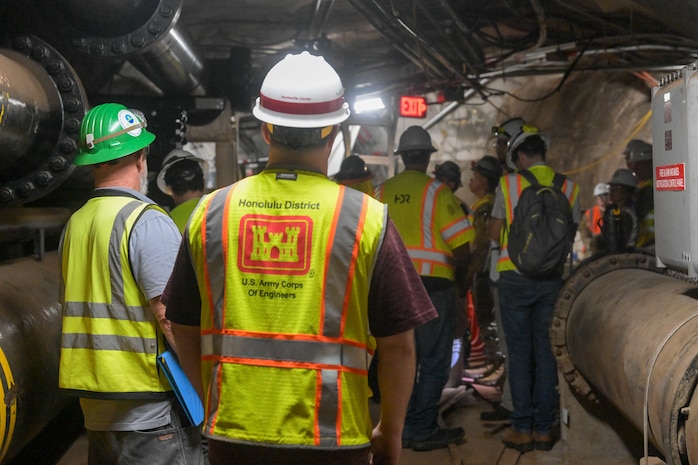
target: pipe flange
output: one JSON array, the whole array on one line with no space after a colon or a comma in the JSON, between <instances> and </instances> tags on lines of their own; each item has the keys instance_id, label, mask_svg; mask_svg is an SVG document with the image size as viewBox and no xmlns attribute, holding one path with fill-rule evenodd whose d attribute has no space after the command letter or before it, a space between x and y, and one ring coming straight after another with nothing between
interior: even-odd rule
<instances>
[{"instance_id":1,"label":"pipe flange","mask_svg":"<svg viewBox=\"0 0 698 465\"><path fill-rule=\"evenodd\" d=\"M91 35L78 37L73 40L73 44L76 49L88 55L103 57L126 57L142 53L154 44L158 42L167 34L177 21L181 13L183 5L183 0L160 0L159 4L148 19L136 29L120 36L109 37L95 36Z\"/></svg>"},{"instance_id":2,"label":"pipe flange","mask_svg":"<svg viewBox=\"0 0 698 465\"><path fill-rule=\"evenodd\" d=\"M60 101L61 125L54 147L48 155L32 172L11 181L0 183L0 206L5 207L23 204L39 199L56 188L69 177L74 168L73 161L78 152L78 145L80 125L86 111L87 99L86 93L78 76L68 61L50 45L36 36L17 36L11 45L12 50L39 64L46 72L48 78L55 87L56 93Z\"/></svg>"},{"instance_id":3,"label":"pipe flange","mask_svg":"<svg viewBox=\"0 0 698 465\"><path fill-rule=\"evenodd\" d=\"M576 368L569 355L566 336L568 317L575 300L590 282L610 272L622 269L642 269L664 274L667 270L657 267L655 256L638 251L633 253L600 256L586 261L579 265L572 275L568 277L560 291L554 310L550 331L551 346L559 369L570 385L581 395L593 402L599 401L591 386Z\"/></svg>"}]
</instances>

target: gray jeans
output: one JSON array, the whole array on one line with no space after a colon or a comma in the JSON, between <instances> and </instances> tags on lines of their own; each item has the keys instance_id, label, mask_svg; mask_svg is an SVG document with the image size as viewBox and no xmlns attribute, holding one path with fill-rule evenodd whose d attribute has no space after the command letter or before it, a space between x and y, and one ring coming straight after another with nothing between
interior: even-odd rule
<instances>
[{"instance_id":1,"label":"gray jeans","mask_svg":"<svg viewBox=\"0 0 698 465\"><path fill-rule=\"evenodd\" d=\"M172 419L170 424L162 427L143 431L87 431L88 441L88 465L207 465L208 460L203 457L201 427L183 426L175 408L171 415Z\"/></svg>"}]
</instances>

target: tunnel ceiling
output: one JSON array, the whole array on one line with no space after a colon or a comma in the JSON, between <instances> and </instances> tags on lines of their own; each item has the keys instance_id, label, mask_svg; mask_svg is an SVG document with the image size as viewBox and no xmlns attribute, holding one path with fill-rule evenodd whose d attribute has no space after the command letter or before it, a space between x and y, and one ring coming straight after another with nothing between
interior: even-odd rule
<instances>
[{"instance_id":1,"label":"tunnel ceiling","mask_svg":"<svg viewBox=\"0 0 698 465\"><path fill-rule=\"evenodd\" d=\"M656 0L502 0L485 1L465 0L285 0L234 1L225 0L185 0L181 22L205 56L224 55L232 46L251 49L255 83L282 53L306 47L319 49L341 70L349 86L380 87L409 85L417 89L438 89L478 85L483 78L513 75L574 72L601 69L665 70L695 61L698 50L695 21L698 16L698 2L691 0L664 1Z\"/></svg>"},{"instance_id":2,"label":"tunnel ceiling","mask_svg":"<svg viewBox=\"0 0 698 465\"><path fill-rule=\"evenodd\" d=\"M190 37L194 48L204 59L208 90L228 85L225 81L233 81L244 108L252 98L265 72L286 53L307 48L319 51L340 71L349 91L363 92L388 88L421 91L452 89L457 97L460 87L475 87L483 97L489 93L480 83L492 77L605 70L667 71L695 61L698 51L695 22L698 17L698 2L692 0L510 0L213 0L5 0L0 2L0 25L7 34L41 24L38 35L61 36L78 22L86 28L107 33L120 27L128 29L128 18L117 17L114 11L132 11L136 21L150 9L164 5L181 4L181 12L175 22L178 29ZM114 72L114 65L97 67L99 60L71 52L77 41L68 42L57 47L80 69L91 69L86 86L91 91L90 79L110 79L135 80L127 71ZM112 81L100 87L117 93L121 88ZM151 92L148 85L137 87L130 81L131 88L144 93ZM59 37L42 37L53 45L60 41ZM39 20L41 11L48 19Z\"/></svg>"}]
</instances>

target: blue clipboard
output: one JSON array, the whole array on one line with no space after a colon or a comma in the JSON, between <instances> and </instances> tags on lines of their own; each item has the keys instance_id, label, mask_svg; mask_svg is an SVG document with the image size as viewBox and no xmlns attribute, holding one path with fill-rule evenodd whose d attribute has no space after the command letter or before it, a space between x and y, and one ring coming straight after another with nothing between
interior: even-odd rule
<instances>
[{"instance_id":1,"label":"blue clipboard","mask_svg":"<svg viewBox=\"0 0 698 465\"><path fill-rule=\"evenodd\" d=\"M195 389L183 371L175 355L168 351L166 351L157 356L157 363L161 367L185 413L192 426L199 426L203 422L204 416L204 412L202 403Z\"/></svg>"}]
</instances>

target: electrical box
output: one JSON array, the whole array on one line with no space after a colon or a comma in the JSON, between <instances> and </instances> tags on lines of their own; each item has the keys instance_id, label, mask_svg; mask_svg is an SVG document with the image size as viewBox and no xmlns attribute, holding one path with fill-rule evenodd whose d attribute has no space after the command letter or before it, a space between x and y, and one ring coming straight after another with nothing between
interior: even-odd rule
<instances>
[{"instance_id":1,"label":"electrical box","mask_svg":"<svg viewBox=\"0 0 698 465\"><path fill-rule=\"evenodd\" d=\"M695 63L662 79L652 92L652 120L655 224L655 252L659 265L685 273L690 277L698 277L698 63Z\"/></svg>"}]
</instances>

